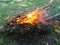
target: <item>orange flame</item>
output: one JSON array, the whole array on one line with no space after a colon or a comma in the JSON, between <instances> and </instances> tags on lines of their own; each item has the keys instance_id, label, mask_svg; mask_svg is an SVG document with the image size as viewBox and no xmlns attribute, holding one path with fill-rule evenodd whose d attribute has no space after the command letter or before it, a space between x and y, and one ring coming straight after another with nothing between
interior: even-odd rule
<instances>
[{"instance_id":1,"label":"orange flame","mask_svg":"<svg viewBox=\"0 0 60 45\"><path fill-rule=\"evenodd\" d=\"M16 22L21 24L26 23L35 24L37 22L41 22L42 24L46 24L46 20L45 22L44 17L45 17L47 16L43 14L45 14L45 11L40 9L37 9L33 11L27 14L26 14L22 17L18 17L16 20ZM47 14L47 13L46 12L46 14Z\"/></svg>"}]
</instances>

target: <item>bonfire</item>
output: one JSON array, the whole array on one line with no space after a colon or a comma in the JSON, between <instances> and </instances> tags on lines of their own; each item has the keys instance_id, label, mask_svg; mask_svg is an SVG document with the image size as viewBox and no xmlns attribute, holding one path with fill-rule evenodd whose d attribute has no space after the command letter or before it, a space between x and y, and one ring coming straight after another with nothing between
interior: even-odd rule
<instances>
[{"instance_id":1,"label":"bonfire","mask_svg":"<svg viewBox=\"0 0 60 45\"><path fill-rule=\"evenodd\" d=\"M34 37L34 35L38 35L36 34L41 35L49 34L51 30L51 28L54 28L54 26L52 22L50 20L54 19L59 16L60 16L59 14L54 15L56 16L50 16L49 18L49 16L45 9L50 6L47 6L49 5L46 6L42 8L38 8L32 11L27 12L20 14L16 15L16 16L9 19L9 20L4 27L6 31L7 30L9 33L7 34L11 35L15 35L19 37L21 37L21 34L24 38L27 34L27 37L30 37L30 35ZM54 30L56 29L52 30L52 31L56 31ZM59 25L58 23L57 25ZM55 22L55 24L56 24L56 23Z\"/></svg>"}]
</instances>

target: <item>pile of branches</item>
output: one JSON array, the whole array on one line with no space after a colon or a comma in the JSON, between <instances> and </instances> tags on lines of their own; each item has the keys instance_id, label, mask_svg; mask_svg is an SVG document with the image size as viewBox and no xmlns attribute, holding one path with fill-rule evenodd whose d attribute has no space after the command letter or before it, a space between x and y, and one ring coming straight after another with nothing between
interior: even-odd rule
<instances>
[{"instance_id":1,"label":"pile of branches","mask_svg":"<svg viewBox=\"0 0 60 45\"><path fill-rule=\"evenodd\" d=\"M8 34L7 35L11 37L15 37L13 38L16 39L24 38L22 39L26 38L30 38L34 39L36 37L45 35L49 34L51 29L49 28L53 28L53 25L51 24L46 25L42 24L38 25L34 24L36 25L32 25L28 23L20 24L13 22L9 20L9 21L6 22L4 27L5 33L7 30Z\"/></svg>"}]
</instances>

